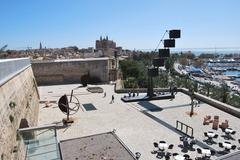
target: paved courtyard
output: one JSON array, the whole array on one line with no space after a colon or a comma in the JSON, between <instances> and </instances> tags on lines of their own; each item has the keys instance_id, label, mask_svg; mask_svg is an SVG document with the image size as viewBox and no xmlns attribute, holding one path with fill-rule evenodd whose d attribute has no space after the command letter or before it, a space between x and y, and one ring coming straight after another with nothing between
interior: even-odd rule
<instances>
[{"instance_id":1,"label":"paved courtyard","mask_svg":"<svg viewBox=\"0 0 240 160\"><path fill-rule=\"evenodd\" d=\"M67 117L60 110L57 105L58 99L64 94L70 94L72 89L74 89L74 95L78 98L82 108L76 114L72 115L74 122L72 125L58 130L57 132L59 140L64 140L108 132L115 129L117 135L128 147L133 153L138 152L142 153L141 160L157 159L156 154L152 154L153 146L153 142L165 141L169 144L174 144L172 151L183 155L181 148L177 145L182 144L178 138L182 135L177 131L175 129L177 119L178 120L194 128L194 136L198 143L193 147L196 148L207 147L203 139L205 139L204 132L211 131L212 124L203 126L203 119L206 115L219 116L219 121L220 123L228 119L230 127L236 130L235 139L240 139L240 130L239 119L206 104L201 103L199 107L194 108L195 114L191 119L187 113L190 111L190 98L179 92L174 100L159 100L147 102L139 102L125 103L120 100L125 94L118 94L114 93L114 85L98 85L106 91L106 97L104 97L103 93L91 93L86 90L86 87L78 88L81 84L76 84L72 85L66 85L44 86L39 87L40 99L41 99L40 103L39 120L38 125L42 125L56 123L61 123L62 119ZM82 105L92 103L96 108L96 110L86 111ZM219 136L216 141L221 142L226 141L220 136L225 134L219 129L215 131ZM209 147L217 151L221 150L216 143L208 147ZM197 155L197 151L188 151L187 153L193 158ZM46 108L44 101L48 101L52 102L52 106ZM113 94L115 98L114 103L110 103ZM150 107L154 108L159 107L159 110L149 110ZM240 146L236 141L231 141L231 143ZM215 159L216 155L212 158Z\"/></svg>"}]
</instances>

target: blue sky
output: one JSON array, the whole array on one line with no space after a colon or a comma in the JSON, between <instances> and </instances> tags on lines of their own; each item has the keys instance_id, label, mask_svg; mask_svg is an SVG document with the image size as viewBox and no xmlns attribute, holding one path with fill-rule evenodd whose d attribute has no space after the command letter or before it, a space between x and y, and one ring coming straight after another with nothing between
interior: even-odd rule
<instances>
[{"instance_id":1,"label":"blue sky","mask_svg":"<svg viewBox=\"0 0 240 160\"><path fill-rule=\"evenodd\" d=\"M0 0L1 4L0 25L0 47L6 44L12 49L21 49L24 47L28 47L38 48L41 40L43 46L50 47L63 47L76 45L81 48L86 47L94 47L96 38L97 39L102 35L108 35L109 39L116 41L118 46L122 46L129 49L154 49L166 29L182 29L182 38L177 40L176 45L177 48L191 48L226 47L240 47L240 1L238 0L37 0Z\"/></svg>"}]
</instances>

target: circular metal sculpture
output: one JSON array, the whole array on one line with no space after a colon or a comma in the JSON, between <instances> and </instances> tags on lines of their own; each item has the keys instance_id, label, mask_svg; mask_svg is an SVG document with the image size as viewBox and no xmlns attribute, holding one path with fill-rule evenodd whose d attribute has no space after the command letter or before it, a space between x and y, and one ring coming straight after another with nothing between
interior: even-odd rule
<instances>
[{"instance_id":1,"label":"circular metal sculpture","mask_svg":"<svg viewBox=\"0 0 240 160\"><path fill-rule=\"evenodd\" d=\"M64 122L67 123L71 123L74 121L69 118L69 115L73 115L74 114L79 110L80 106L80 104L76 96L73 95L73 90L71 94L72 95L64 95L61 97L60 98L58 102L58 106L61 111L65 114L67 115L67 119L63 119Z\"/></svg>"}]
</instances>

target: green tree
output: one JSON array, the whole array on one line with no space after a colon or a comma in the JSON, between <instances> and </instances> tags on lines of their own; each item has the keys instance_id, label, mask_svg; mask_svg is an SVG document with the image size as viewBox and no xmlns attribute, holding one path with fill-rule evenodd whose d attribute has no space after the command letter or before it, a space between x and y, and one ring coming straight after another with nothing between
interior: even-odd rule
<instances>
[{"instance_id":1,"label":"green tree","mask_svg":"<svg viewBox=\"0 0 240 160\"><path fill-rule=\"evenodd\" d=\"M124 81L124 87L127 88L138 88L137 80L133 77L129 77L129 79L128 77L126 81Z\"/></svg>"},{"instance_id":2,"label":"green tree","mask_svg":"<svg viewBox=\"0 0 240 160\"><path fill-rule=\"evenodd\" d=\"M193 88L194 92L198 92L198 83L197 82L193 82Z\"/></svg>"},{"instance_id":3,"label":"green tree","mask_svg":"<svg viewBox=\"0 0 240 160\"><path fill-rule=\"evenodd\" d=\"M235 94L231 94L233 95L229 95L229 97L227 101L228 104L238 108L240 108L240 96Z\"/></svg>"},{"instance_id":4,"label":"green tree","mask_svg":"<svg viewBox=\"0 0 240 160\"><path fill-rule=\"evenodd\" d=\"M126 79L128 77L133 77L138 78L140 71L138 65L139 64L135 61L131 60L122 60L124 61L120 61L120 67L122 71L123 75L123 78Z\"/></svg>"},{"instance_id":5,"label":"green tree","mask_svg":"<svg viewBox=\"0 0 240 160\"><path fill-rule=\"evenodd\" d=\"M179 58L179 62L183 67L184 65L184 67L188 65L188 61L187 58L183 57Z\"/></svg>"},{"instance_id":6,"label":"green tree","mask_svg":"<svg viewBox=\"0 0 240 160\"><path fill-rule=\"evenodd\" d=\"M227 102L228 94L229 96L228 87L226 83L222 83L224 84L221 84L221 91L222 95L221 93L222 102L225 103Z\"/></svg>"},{"instance_id":7,"label":"green tree","mask_svg":"<svg viewBox=\"0 0 240 160\"><path fill-rule=\"evenodd\" d=\"M210 90L213 86L209 83L205 83L203 87L203 89L207 97L208 95L208 98L210 94Z\"/></svg>"},{"instance_id":8,"label":"green tree","mask_svg":"<svg viewBox=\"0 0 240 160\"><path fill-rule=\"evenodd\" d=\"M171 57L170 57L166 59L165 63L165 67L168 72L172 70L173 70L174 66L174 59Z\"/></svg>"}]
</instances>

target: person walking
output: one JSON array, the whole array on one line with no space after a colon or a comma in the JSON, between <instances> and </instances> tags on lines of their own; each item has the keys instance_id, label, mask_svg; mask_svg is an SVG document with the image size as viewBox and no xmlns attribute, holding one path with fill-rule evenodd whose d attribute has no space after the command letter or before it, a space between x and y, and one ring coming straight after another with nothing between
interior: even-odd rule
<instances>
[{"instance_id":1,"label":"person walking","mask_svg":"<svg viewBox=\"0 0 240 160\"><path fill-rule=\"evenodd\" d=\"M102 97L106 97L106 92L104 92L104 96Z\"/></svg>"},{"instance_id":2,"label":"person walking","mask_svg":"<svg viewBox=\"0 0 240 160\"><path fill-rule=\"evenodd\" d=\"M112 99L111 103L114 103L114 95L112 95Z\"/></svg>"},{"instance_id":3,"label":"person walking","mask_svg":"<svg viewBox=\"0 0 240 160\"><path fill-rule=\"evenodd\" d=\"M198 101L198 107L200 107L200 105L201 101L199 99Z\"/></svg>"}]
</instances>

